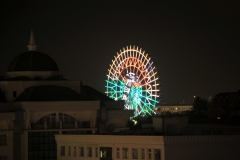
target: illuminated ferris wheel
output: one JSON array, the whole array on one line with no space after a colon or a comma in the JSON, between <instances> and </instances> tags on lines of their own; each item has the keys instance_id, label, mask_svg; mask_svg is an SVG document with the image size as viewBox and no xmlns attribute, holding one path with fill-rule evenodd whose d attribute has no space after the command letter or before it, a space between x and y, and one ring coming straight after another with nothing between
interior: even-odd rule
<instances>
[{"instance_id":1,"label":"illuminated ferris wheel","mask_svg":"<svg viewBox=\"0 0 240 160\"><path fill-rule=\"evenodd\" d=\"M125 100L124 108L128 110L134 110L134 117L140 115L144 116L147 115L151 115L154 113L154 109L159 101L159 83L157 74L156 69L153 64L150 57L141 49L137 47L133 46L128 46L122 50L115 56L113 61L112 59L112 64L110 64L110 68L108 72L106 83L106 95L115 100Z\"/></svg>"}]
</instances>

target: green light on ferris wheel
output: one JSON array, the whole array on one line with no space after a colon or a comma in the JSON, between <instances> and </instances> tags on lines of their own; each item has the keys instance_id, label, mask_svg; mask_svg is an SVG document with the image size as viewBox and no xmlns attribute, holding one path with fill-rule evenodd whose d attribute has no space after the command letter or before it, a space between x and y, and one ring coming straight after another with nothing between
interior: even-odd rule
<instances>
[{"instance_id":1,"label":"green light on ferris wheel","mask_svg":"<svg viewBox=\"0 0 240 160\"><path fill-rule=\"evenodd\" d=\"M125 106L124 104L125 109L134 110L134 116L143 115L150 115L154 113L154 109L159 102L158 97L159 99L159 86L157 74L156 70L150 57L141 49L136 48L131 46L129 47L123 48L123 51L120 50L120 53L117 53L117 56L114 56L114 59L110 65L108 72L106 83L106 94L111 98L115 100L125 100Z\"/></svg>"}]
</instances>

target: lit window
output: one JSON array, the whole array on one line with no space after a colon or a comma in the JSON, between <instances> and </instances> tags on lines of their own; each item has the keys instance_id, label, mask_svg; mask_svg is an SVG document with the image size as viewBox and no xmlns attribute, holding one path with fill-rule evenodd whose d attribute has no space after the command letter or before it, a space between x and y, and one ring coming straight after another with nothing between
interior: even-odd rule
<instances>
[{"instance_id":1,"label":"lit window","mask_svg":"<svg viewBox=\"0 0 240 160\"><path fill-rule=\"evenodd\" d=\"M80 146L82 147L79 147L79 155L80 157L84 157L84 147Z\"/></svg>"},{"instance_id":2,"label":"lit window","mask_svg":"<svg viewBox=\"0 0 240 160\"><path fill-rule=\"evenodd\" d=\"M120 158L120 148L116 148L116 158Z\"/></svg>"},{"instance_id":3,"label":"lit window","mask_svg":"<svg viewBox=\"0 0 240 160\"><path fill-rule=\"evenodd\" d=\"M71 156L71 146L69 146L68 151L68 156Z\"/></svg>"},{"instance_id":4,"label":"lit window","mask_svg":"<svg viewBox=\"0 0 240 160\"><path fill-rule=\"evenodd\" d=\"M132 148L132 159L138 159L138 149L136 148Z\"/></svg>"},{"instance_id":5,"label":"lit window","mask_svg":"<svg viewBox=\"0 0 240 160\"><path fill-rule=\"evenodd\" d=\"M60 149L60 154L61 156L65 156L65 146L61 146Z\"/></svg>"},{"instance_id":6,"label":"lit window","mask_svg":"<svg viewBox=\"0 0 240 160\"><path fill-rule=\"evenodd\" d=\"M92 157L92 147L87 147L87 155L88 157Z\"/></svg>"},{"instance_id":7,"label":"lit window","mask_svg":"<svg viewBox=\"0 0 240 160\"><path fill-rule=\"evenodd\" d=\"M100 159L104 160L111 159L112 159L112 147L100 147Z\"/></svg>"},{"instance_id":8,"label":"lit window","mask_svg":"<svg viewBox=\"0 0 240 160\"><path fill-rule=\"evenodd\" d=\"M128 157L128 148L124 148L122 149L123 153L123 159L128 159L129 155Z\"/></svg>"},{"instance_id":9,"label":"lit window","mask_svg":"<svg viewBox=\"0 0 240 160\"><path fill-rule=\"evenodd\" d=\"M145 159L145 149L143 147L141 150L141 159Z\"/></svg>"}]
</instances>

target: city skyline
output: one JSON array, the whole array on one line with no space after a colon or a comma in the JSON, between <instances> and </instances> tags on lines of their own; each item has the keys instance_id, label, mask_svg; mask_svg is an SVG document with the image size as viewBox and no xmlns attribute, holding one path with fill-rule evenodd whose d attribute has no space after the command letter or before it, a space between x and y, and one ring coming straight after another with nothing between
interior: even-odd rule
<instances>
[{"instance_id":1,"label":"city skyline","mask_svg":"<svg viewBox=\"0 0 240 160\"><path fill-rule=\"evenodd\" d=\"M173 4L165 2L157 3L149 3L141 1L137 3L132 2L90 2L86 3L76 2L55 3L51 2L29 2L13 3L5 2L1 2L1 14L2 24L0 28L1 32L0 41L0 52L2 55L0 62L0 75L4 75L12 59L21 53L28 51L26 46L29 42L30 32L33 28L36 43L38 47L37 51L45 53L52 57L56 62L64 78L69 79L77 79L82 80L83 84L92 86L103 93L105 92L106 75L110 64L117 52L125 46L134 45L144 49L151 56L159 74L161 81L163 102L172 103L182 102L191 103L194 95L206 98L220 92L235 92L240 89L240 77L239 73L240 65L239 31L240 23L238 19L240 14L238 9L239 3L215 1L205 2L177 3Z\"/></svg>"}]
</instances>

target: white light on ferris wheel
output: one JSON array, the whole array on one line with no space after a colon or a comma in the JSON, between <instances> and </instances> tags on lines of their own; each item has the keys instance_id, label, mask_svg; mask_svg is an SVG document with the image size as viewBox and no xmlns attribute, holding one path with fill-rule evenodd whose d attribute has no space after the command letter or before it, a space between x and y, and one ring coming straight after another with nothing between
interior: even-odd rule
<instances>
[{"instance_id":1,"label":"white light on ferris wheel","mask_svg":"<svg viewBox=\"0 0 240 160\"><path fill-rule=\"evenodd\" d=\"M141 115L145 116L146 115L150 115L154 113L154 109L159 102L159 90L160 92L158 78L156 70L150 57L140 48L133 46L128 46L118 53L117 51L117 56L114 56L114 60L112 60L112 64L110 64L110 69L108 69L106 84L106 94L111 98L115 100L125 100L125 109L129 109L134 110L135 116Z\"/></svg>"}]
</instances>

